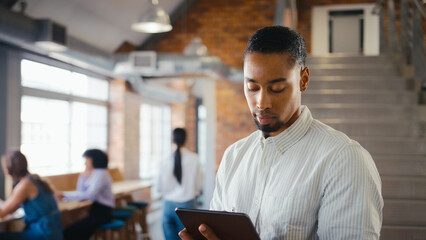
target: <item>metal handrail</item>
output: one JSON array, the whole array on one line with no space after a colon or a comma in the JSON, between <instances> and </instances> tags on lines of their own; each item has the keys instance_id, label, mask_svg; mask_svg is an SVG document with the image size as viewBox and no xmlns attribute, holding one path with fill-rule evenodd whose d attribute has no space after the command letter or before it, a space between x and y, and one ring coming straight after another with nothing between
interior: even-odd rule
<instances>
[{"instance_id":1,"label":"metal handrail","mask_svg":"<svg viewBox=\"0 0 426 240\"><path fill-rule=\"evenodd\" d=\"M417 0L413 0L414 4L417 8L420 13L423 17L424 20L426 20L426 13L424 9Z\"/></svg>"},{"instance_id":2,"label":"metal handrail","mask_svg":"<svg viewBox=\"0 0 426 240\"><path fill-rule=\"evenodd\" d=\"M414 71L414 76L419 79L423 89L426 90L426 76L425 49L423 43L423 30L422 25L426 18L425 10L419 2L418 0L401 0L399 19L401 22L400 32L399 37L397 32L396 23L397 16L395 7L394 0L388 0L386 5L388 25L386 30L383 23L384 19L383 11L385 4L385 0L377 0L374 8L373 13L380 16L380 53L388 52L404 56L404 64L412 67ZM385 48L386 43L384 37L387 30L388 33L388 42L387 51Z\"/></svg>"}]
</instances>

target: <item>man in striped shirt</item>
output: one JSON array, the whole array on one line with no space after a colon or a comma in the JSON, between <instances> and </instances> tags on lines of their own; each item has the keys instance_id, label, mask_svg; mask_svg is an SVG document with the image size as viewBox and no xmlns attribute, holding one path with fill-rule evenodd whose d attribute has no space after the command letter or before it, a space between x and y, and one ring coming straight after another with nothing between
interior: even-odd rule
<instances>
[{"instance_id":1,"label":"man in striped shirt","mask_svg":"<svg viewBox=\"0 0 426 240\"><path fill-rule=\"evenodd\" d=\"M309 70L305 65L306 51L303 38L296 32L285 27L273 26L260 29L250 39L244 55L244 90L247 102L256 124L260 130L230 146L225 152L217 174L215 191L211 204L211 209L246 213L252 221L261 239L346 239L379 239L382 220L383 200L381 194L381 181L373 160L370 154L354 140L313 118L307 106L301 106L301 93L306 90L309 82ZM210 240L218 239L211 228L204 224L199 227L200 232ZM184 239L192 239L184 229L179 235Z\"/></svg>"}]
</instances>

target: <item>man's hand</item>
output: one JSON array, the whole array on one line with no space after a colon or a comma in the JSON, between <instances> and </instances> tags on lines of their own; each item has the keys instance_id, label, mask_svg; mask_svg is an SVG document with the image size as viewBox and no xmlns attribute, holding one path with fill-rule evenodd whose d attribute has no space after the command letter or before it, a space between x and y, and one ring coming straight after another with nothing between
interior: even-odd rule
<instances>
[{"instance_id":1,"label":"man's hand","mask_svg":"<svg viewBox=\"0 0 426 240\"><path fill-rule=\"evenodd\" d=\"M204 224L201 224L198 229L203 236L209 240L220 240L215 234L213 230L211 228ZM184 240L194 240L187 231L186 228L179 232L179 237L183 239Z\"/></svg>"}]
</instances>

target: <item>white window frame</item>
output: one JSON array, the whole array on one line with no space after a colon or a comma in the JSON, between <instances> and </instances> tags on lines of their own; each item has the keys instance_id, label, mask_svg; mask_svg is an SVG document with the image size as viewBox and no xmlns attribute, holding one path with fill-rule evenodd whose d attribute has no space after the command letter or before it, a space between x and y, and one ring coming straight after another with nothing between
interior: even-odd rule
<instances>
[{"instance_id":1,"label":"white window frame","mask_svg":"<svg viewBox=\"0 0 426 240\"><path fill-rule=\"evenodd\" d=\"M141 103L140 105L140 109L142 110L142 106L143 104L147 104L153 106L158 106L162 107L166 106L169 107L170 111L170 126L169 130L170 138L168 139L164 139L164 141L168 141L170 148L169 147L169 152L166 152L165 155L170 154L171 154L172 138L172 126L171 122L172 114L172 107L170 103L157 101L148 99L144 99ZM160 162L159 161L164 160L162 159L158 159L159 162L154 163L154 169L152 169L153 173L150 178L142 175L142 161L144 161L142 151L143 151L142 146L142 120L141 118L139 122L140 126L139 139L140 143L139 160L139 164L140 168L139 175L142 179L147 179L147 180L155 178L157 171L156 171ZM152 140L152 135L151 138Z\"/></svg>"},{"instance_id":2,"label":"white window frame","mask_svg":"<svg viewBox=\"0 0 426 240\"><path fill-rule=\"evenodd\" d=\"M18 61L19 65L19 84L21 91L19 98L19 105L21 105L21 101L24 96L36 97L46 99L56 100L67 101L70 105L75 102L84 103L94 105L102 106L106 107L107 113L107 133L106 146L108 149L109 135L109 103L108 105L109 97L109 89L108 92L108 96L106 101L98 100L85 97L78 96L51 91L33 88L22 86L22 77L21 79L22 70L20 66L23 60L27 60L36 62L48 65L70 71L83 74L88 76L95 77L98 79L104 79L105 81L109 81L108 78L84 69L79 68L71 65L54 60L39 56L28 53L22 53ZM21 138L22 134L21 130L23 125L19 117L19 122L17 127L19 127L20 145L23 143ZM68 136L70 145L71 147L71 134ZM19 111L20 115L22 110L20 106ZM68 170L67 173L71 173L74 171ZM71 161L71 156L68 160ZM108 84L108 90L110 87ZM71 155L71 151L69 154ZM108 150L104 149L106 151Z\"/></svg>"}]
</instances>

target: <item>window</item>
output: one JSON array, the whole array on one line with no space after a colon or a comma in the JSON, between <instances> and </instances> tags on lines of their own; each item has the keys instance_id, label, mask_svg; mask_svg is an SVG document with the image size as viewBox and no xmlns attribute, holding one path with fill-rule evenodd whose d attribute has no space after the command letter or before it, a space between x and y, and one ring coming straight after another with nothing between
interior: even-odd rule
<instances>
[{"instance_id":1,"label":"window","mask_svg":"<svg viewBox=\"0 0 426 240\"><path fill-rule=\"evenodd\" d=\"M107 122L108 116L106 99L108 99L108 81L94 78L82 74L27 60L21 60L21 83L23 87L23 95L21 99L21 151L28 157L29 171L42 175L52 175L82 171L84 167L84 160L81 155L87 148L98 148L106 151L107 145Z\"/></svg>"},{"instance_id":2,"label":"window","mask_svg":"<svg viewBox=\"0 0 426 240\"><path fill-rule=\"evenodd\" d=\"M171 113L170 106L158 104L142 104L140 111L140 177L146 179L153 178L157 172L157 166L160 160L170 157L172 140L171 137Z\"/></svg>"},{"instance_id":3,"label":"window","mask_svg":"<svg viewBox=\"0 0 426 240\"><path fill-rule=\"evenodd\" d=\"M40 63L27 60L22 60L21 65L21 73L22 79L21 84L25 87L38 89L82 97L104 101L108 101L108 89L109 85L106 80L94 78L88 76L80 73L74 72Z\"/></svg>"}]
</instances>

